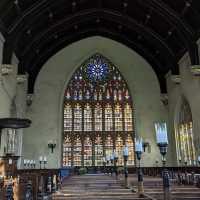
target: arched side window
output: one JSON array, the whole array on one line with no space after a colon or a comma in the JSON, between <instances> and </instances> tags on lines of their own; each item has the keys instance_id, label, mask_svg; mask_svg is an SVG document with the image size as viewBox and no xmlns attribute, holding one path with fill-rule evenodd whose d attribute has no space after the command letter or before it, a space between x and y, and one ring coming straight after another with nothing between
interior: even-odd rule
<instances>
[{"instance_id":1,"label":"arched side window","mask_svg":"<svg viewBox=\"0 0 200 200\"><path fill-rule=\"evenodd\" d=\"M115 148L120 156L118 165L123 165L122 149L125 144L125 138L131 135L128 142L130 147L130 160L129 165L133 165L134 156L134 141L131 139L134 138L133 117L133 108L131 96L126 82L117 68L106 58L99 54L96 54L87 60L75 71L70 80L65 91L64 104L64 114L63 159L63 166L101 166L103 163L103 157L110 156ZM117 134L121 136L116 139Z\"/></svg>"},{"instance_id":2,"label":"arched side window","mask_svg":"<svg viewBox=\"0 0 200 200\"><path fill-rule=\"evenodd\" d=\"M175 127L175 134L177 153L177 158L179 162L182 162L182 164L193 165L197 164L196 163L196 159L194 143L193 136L193 126L192 115L190 107L188 103L185 98L183 98L178 115L176 120Z\"/></svg>"}]
</instances>

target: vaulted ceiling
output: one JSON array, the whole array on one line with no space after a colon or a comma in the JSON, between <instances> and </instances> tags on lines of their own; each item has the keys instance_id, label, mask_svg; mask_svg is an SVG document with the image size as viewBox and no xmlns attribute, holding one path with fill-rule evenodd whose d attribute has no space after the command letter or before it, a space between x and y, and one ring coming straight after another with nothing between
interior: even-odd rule
<instances>
[{"instance_id":1,"label":"vaulted ceiling","mask_svg":"<svg viewBox=\"0 0 200 200\"><path fill-rule=\"evenodd\" d=\"M192 64L199 64L198 53L196 42L200 35L200 0L55 0L0 0L0 29L6 39L4 49L3 62L7 64L11 62L11 56L13 51L15 52L20 61L19 68L19 73L29 72L29 93L33 92L35 80L43 64L53 55L58 51L73 42L90 36L99 35L113 39L126 45L136 51L148 61L152 66L157 75L161 85L161 92L166 92L165 80L164 75L171 69L173 74L178 74L178 69L177 62L186 51L189 52Z\"/></svg>"}]
</instances>

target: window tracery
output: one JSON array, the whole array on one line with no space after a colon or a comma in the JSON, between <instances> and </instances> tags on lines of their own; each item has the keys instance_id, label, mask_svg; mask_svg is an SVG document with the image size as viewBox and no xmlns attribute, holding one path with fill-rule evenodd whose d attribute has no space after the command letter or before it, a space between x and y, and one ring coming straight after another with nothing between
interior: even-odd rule
<instances>
[{"instance_id":1,"label":"window tracery","mask_svg":"<svg viewBox=\"0 0 200 200\"><path fill-rule=\"evenodd\" d=\"M126 142L123 138L129 138L127 141L130 147L131 154L129 165L134 165L134 143L128 135L133 134L133 129L132 102L128 88L125 81L117 68L104 57L99 54L95 54L79 67L72 76L71 80L69 82L65 92L64 103L64 129L63 152L63 166L82 166L80 165L89 166L95 165L98 166L103 165L102 161L104 156L111 155L115 147L120 157L119 158L118 166L123 164L122 149ZM122 137L113 138L117 131Z\"/></svg>"}]
</instances>

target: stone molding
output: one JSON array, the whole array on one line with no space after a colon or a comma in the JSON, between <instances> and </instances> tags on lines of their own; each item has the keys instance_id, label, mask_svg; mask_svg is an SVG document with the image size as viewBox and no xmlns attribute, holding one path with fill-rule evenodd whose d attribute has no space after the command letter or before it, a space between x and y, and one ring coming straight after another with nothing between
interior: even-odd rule
<instances>
[{"instance_id":1,"label":"stone molding","mask_svg":"<svg viewBox=\"0 0 200 200\"><path fill-rule=\"evenodd\" d=\"M17 83L20 84L21 84L27 81L28 79L27 75L17 75Z\"/></svg>"},{"instance_id":2,"label":"stone molding","mask_svg":"<svg viewBox=\"0 0 200 200\"><path fill-rule=\"evenodd\" d=\"M193 65L193 67L192 65L190 69L192 74L196 76L200 76L200 65Z\"/></svg>"},{"instance_id":3,"label":"stone molding","mask_svg":"<svg viewBox=\"0 0 200 200\"><path fill-rule=\"evenodd\" d=\"M168 105L168 94L166 93L162 93L160 96L161 101L163 104L164 105Z\"/></svg>"},{"instance_id":4,"label":"stone molding","mask_svg":"<svg viewBox=\"0 0 200 200\"><path fill-rule=\"evenodd\" d=\"M9 64L2 64L0 67L0 74L3 76L9 75L13 73L14 71L14 66Z\"/></svg>"},{"instance_id":5,"label":"stone molding","mask_svg":"<svg viewBox=\"0 0 200 200\"><path fill-rule=\"evenodd\" d=\"M174 82L176 84L180 84L181 83L181 79L180 75L171 75L171 79L173 83Z\"/></svg>"}]
</instances>

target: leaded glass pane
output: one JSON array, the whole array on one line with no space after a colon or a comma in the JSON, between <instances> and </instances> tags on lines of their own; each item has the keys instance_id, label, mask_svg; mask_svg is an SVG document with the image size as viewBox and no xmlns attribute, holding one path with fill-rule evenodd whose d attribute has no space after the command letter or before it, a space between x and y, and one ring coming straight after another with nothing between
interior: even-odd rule
<instances>
[{"instance_id":1,"label":"leaded glass pane","mask_svg":"<svg viewBox=\"0 0 200 200\"><path fill-rule=\"evenodd\" d=\"M106 139L105 144L105 149L106 157L109 156L111 156L113 151L113 141L111 137L112 136L108 136ZM108 163L108 165L111 165L111 163Z\"/></svg>"},{"instance_id":2,"label":"leaded glass pane","mask_svg":"<svg viewBox=\"0 0 200 200\"><path fill-rule=\"evenodd\" d=\"M70 138L69 136L65 136L64 138L63 147L63 166L71 166L72 157L71 155L72 147L71 143Z\"/></svg>"},{"instance_id":3,"label":"leaded glass pane","mask_svg":"<svg viewBox=\"0 0 200 200\"><path fill-rule=\"evenodd\" d=\"M73 154L74 162L74 166L81 166L81 151L82 153L81 149L82 151L82 146L80 138L77 138L74 143Z\"/></svg>"},{"instance_id":4,"label":"leaded glass pane","mask_svg":"<svg viewBox=\"0 0 200 200\"><path fill-rule=\"evenodd\" d=\"M105 108L105 131L112 131L113 129L113 119L112 112L112 108L110 104L107 104Z\"/></svg>"},{"instance_id":5,"label":"leaded glass pane","mask_svg":"<svg viewBox=\"0 0 200 200\"><path fill-rule=\"evenodd\" d=\"M92 142L89 137L86 137L84 143L84 166L92 166Z\"/></svg>"},{"instance_id":6,"label":"leaded glass pane","mask_svg":"<svg viewBox=\"0 0 200 200\"><path fill-rule=\"evenodd\" d=\"M64 131L72 131L72 109L70 104L66 104L64 107Z\"/></svg>"},{"instance_id":7,"label":"leaded glass pane","mask_svg":"<svg viewBox=\"0 0 200 200\"><path fill-rule=\"evenodd\" d=\"M102 131L102 108L100 104L97 104L95 107L95 131Z\"/></svg>"},{"instance_id":8,"label":"leaded glass pane","mask_svg":"<svg viewBox=\"0 0 200 200\"><path fill-rule=\"evenodd\" d=\"M123 141L121 137L119 135L116 139L116 144L115 142L116 146L116 152L118 156L118 160L117 165L122 166L124 164L123 159L123 148L124 144L123 146Z\"/></svg>"},{"instance_id":9,"label":"leaded glass pane","mask_svg":"<svg viewBox=\"0 0 200 200\"><path fill-rule=\"evenodd\" d=\"M76 104L74 108L74 131L82 131L82 109L80 105L78 104Z\"/></svg>"},{"instance_id":10,"label":"leaded glass pane","mask_svg":"<svg viewBox=\"0 0 200 200\"><path fill-rule=\"evenodd\" d=\"M86 104L85 108L84 109L84 131L92 131L92 110L89 104Z\"/></svg>"},{"instance_id":11,"label":"leaded glass pane","mask_svg":"<svg viewBox=\"0 0 200 200\"><path fill-rule=\"evenodd\" d=\"M124 111L124 115L125 127L125 131L132 131L133 130L132 123L132 111L131 106L127 103L125 106Z\"/></svg>"},{"instance_id":12,"label":"leaded glass pane","mask_svg":"<svg viewBox=\"0 0 200 200\"><path fill-rule=\"evenodd\" d=\"M129 155L127 165L134 165L134 146L132 137L129 135L128 136L126 139L126 144L128 147L129 151Z\"/></svg>"},{"instance_id":13,"label":"leaded glass pane","mask_svg":"<svg viewBox=\"0 0 200 200\"><path fill-rule=\"evenodd\" d=\"M102 166L103 164L103 148L102 141L100 136L97 136L96 140L95 141L95 166Z\"/></svg>"},{"instance_id":14,"label":"leaded glass pane","mask_svg":"<svg viewBox=\"0 0 200 200\"><path fill-rule=\"evenodd\" d=\"M123 121L122 110L121 105L117 104L115 107L115 113L114 111L115 121L115 131L123 131Z\"/></svg>"}]
</instances>

